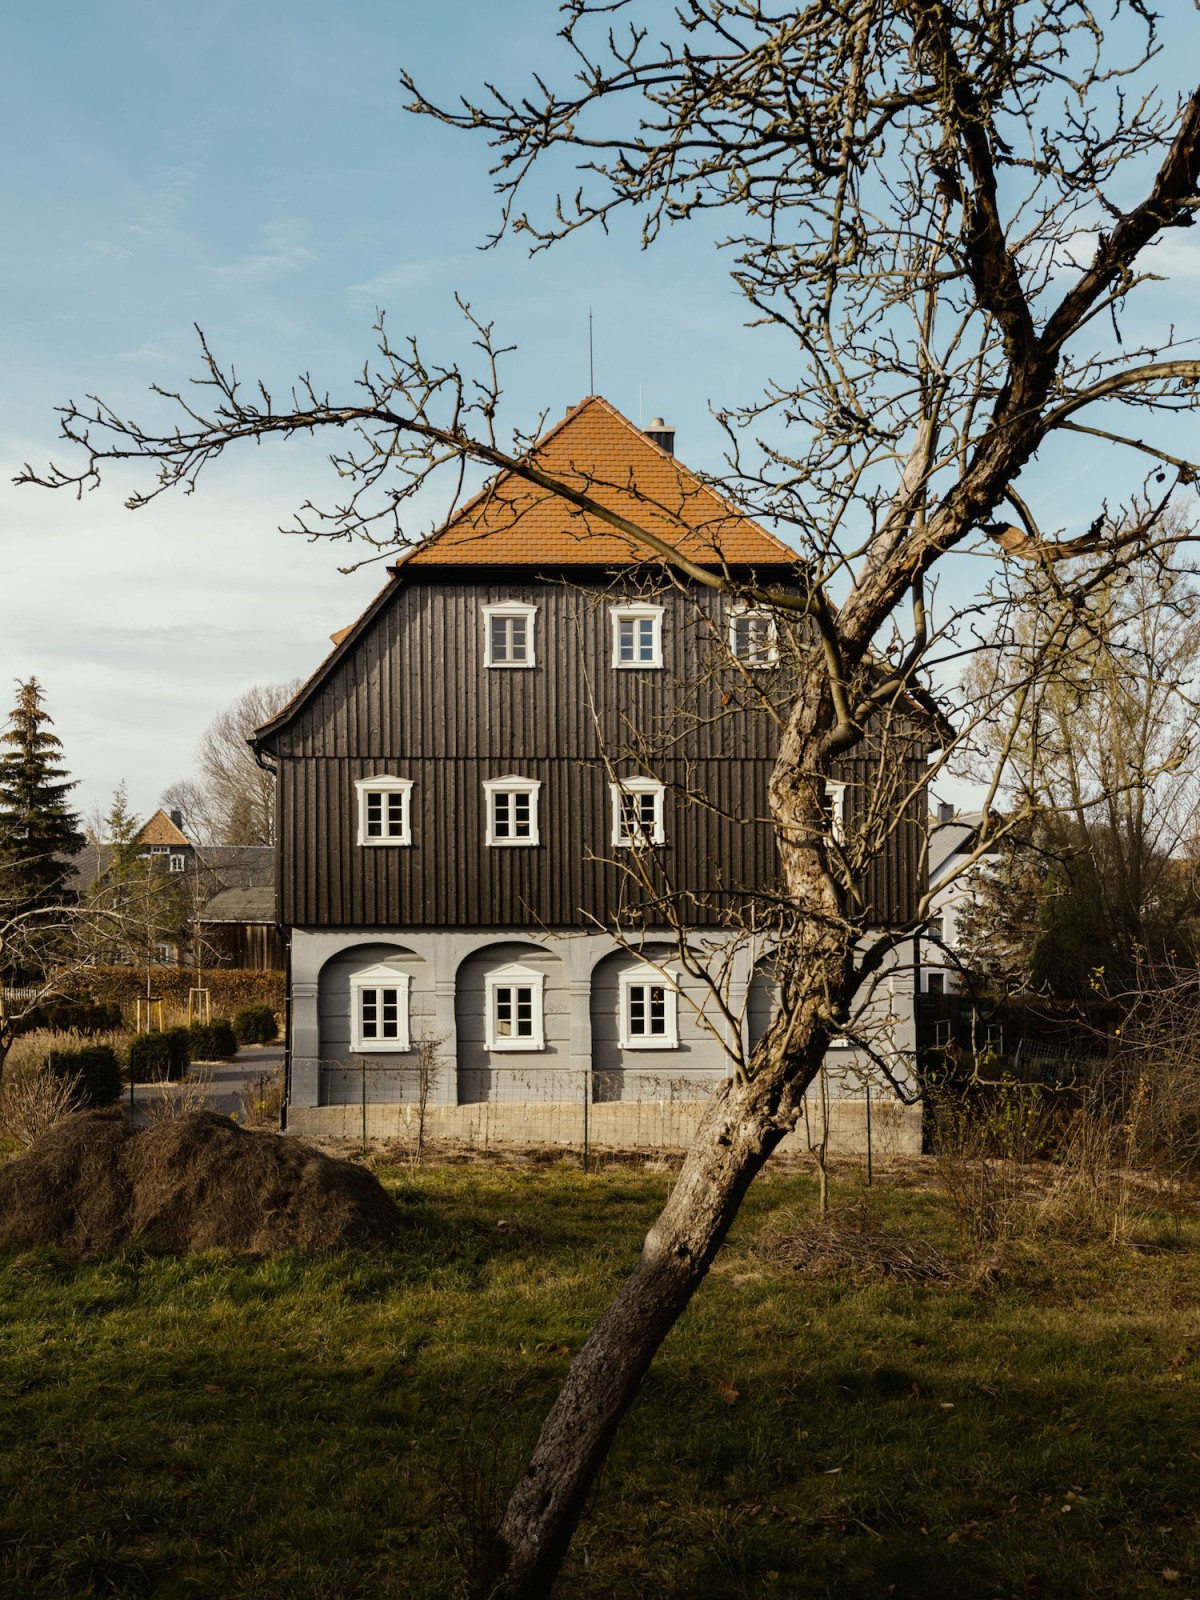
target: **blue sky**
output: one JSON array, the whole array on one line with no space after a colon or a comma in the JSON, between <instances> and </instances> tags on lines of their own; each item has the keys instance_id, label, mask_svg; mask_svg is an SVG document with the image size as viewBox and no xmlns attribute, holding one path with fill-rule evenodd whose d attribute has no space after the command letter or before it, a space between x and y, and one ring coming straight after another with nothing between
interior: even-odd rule
<instances>
[{"instance_id":1,"label":"blue sky","mask_svg":"<svg viewBox=\"0 0 1200 1600\"><path fill-rule=\"evenodd\" d=\"M464 356L468 345L452 299L457 289L520 350L507 364L513 421L530 423L545 409L554 419L588 390L587 310L595 312L596 387L634 418L668 415L685 460L715 469L721 441L706 406L752 399L771 370L769 336L744 331L741 307L714 252L684 230L643 255L631 231L586 235L531 260L518 243L480 252L495 213L483 142L405 115L396 76L401 63L448 98L458 83L521 83L530 69L559 61L550 0L445 0L436 7L357 0L353 4L155 0L68 1L56 7L10 7L0 81L4 247L0 255L0 705L14 677L40 677L86 809L104 800L123 777L139 810L152 810L164 785L189 772L191 751L207 720L243 687L308 671L325 651L328 633L354 617L382 582L379 567L342 577L348 548L284 538L275 530L309 494L319 500L332 481L320 449L304 442L250 451L222 462L192 498L169 497L134 515L123 509L121 476L81 501L9 484L20 462L54 455L54 404L95 391L121 410L145 412L148 383L181 384L195 368L194 322L240 369L280 390L303 368L344 394L370 348L375 305L443 360ZM1093 485L1099 457L1083 455L1045 481L1063 522L1072 521L1074 486ZM1164 313L1185 316L1200 277L1190 249Z\"/></svg>"}]
</instances>

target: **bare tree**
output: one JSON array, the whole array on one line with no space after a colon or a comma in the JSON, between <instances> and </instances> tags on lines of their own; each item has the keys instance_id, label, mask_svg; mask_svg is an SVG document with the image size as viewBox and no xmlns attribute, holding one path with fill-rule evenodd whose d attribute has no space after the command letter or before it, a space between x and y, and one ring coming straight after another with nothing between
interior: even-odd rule
<instances>
[{"instance_id":1,"label":"bare tree","mask_svg":"<svg viewBox=\"0 0 1200 1600\"><path fill-rule=\"evenodd\" d=\"M254 730L274 717L295 694L303 680L293 679L281 683L252 685L213 718L196 748L196 775L172 784L161 796L163 806L178 808L183 814L186 832L195 842L240 845L267 845L274 839L274 775L259 766L247 742Z\"/></svg>"},{"instance_id":2,"label":"bare tree","mask_svg":"<svg viewBox=\"0 0 1200 1600\"><path fill-rule=\"evenodd\" d=\"M884 940L862 945L868 918L823 807L832 763L862 746L878 717L927 699L930 679L967 646L983 597L952 612L929 578L950 553L1055 567L1064 557L1093 554L1090 573L1056 580L1077 616L1137 551L1172 546L1161 517L1177 484L1191 482L1198 463L1145 436L1144 417L1196 409L1200 359L1166 326L1138 347L1121 342L1118 319L1159 262L1148 249L1169 230L1194 223L1200 167L1200 96L1163 104L1152 82L1159 27L1140 0L1113 0L1122 33L1110 37L1081 0L811 0L775 9L716 0L681 0L661 43L635 24L619 32L611 0L569 0L562 36L574 76L561 94L547 78L511 98L496 90L443 111L407 81L415 110L493 141L504 230L519 232L539 249L628 208L640 213L647 245L667 226L726 210L732 275L753 311L787 338L792 369L747 413L723 412L731 459L725 487L788 530L798 550L795 584L767 590L679 553L670 531L687 523L676 503L615 510L595 482L547 474L527 452L528 435L502 441L497 346L485 324L473 321L482 367L471 373L427 362L414 342L397 346L383 330L355 394L337 399L305 379L281 406L264 389L244 390L203 343L204 372L168 425L134 423L100 402L66 406L61 423L81 462L24 474L24 480L83 491L111 458L143 457L158 469L136 506L173 487L192 488L204 467L236 441L324 428L344 429L352 442L333 456L347 494L330 510L302 509L300 528L385 543L414 536L404 520L410 500L443 468L459 484L467 458L519 475L533 500L554 494L688 579L807 624L769 793L783 885L779 1008L749 1059L715 1095L637 1265L581 1348L500 1521L494 1596L547 1594L614 1433L656 1351L702 1281L755 1175L789 1129ZM1123 518L1095 504L1089 533L1069 540L1041 527L1017 484L1031 458L1064 452L1084 434L1109 441L1114 465L1149 461L1152 481L1133 471L1125 492L1152 496ZM581 172L543 221L524 209L527 179L562 154ZM1062 650L1065 622L1042 639L1041 658ZM1176 49L1190 42L1191 19L1172 26ZM1028 682L1005 689L1016 717Z\"/></svg>"}]
</instances>

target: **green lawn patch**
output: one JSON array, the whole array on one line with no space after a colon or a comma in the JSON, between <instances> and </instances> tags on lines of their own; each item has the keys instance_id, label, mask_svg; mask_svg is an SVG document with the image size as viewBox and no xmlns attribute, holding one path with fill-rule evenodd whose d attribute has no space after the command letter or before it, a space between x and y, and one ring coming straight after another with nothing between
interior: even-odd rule
<instances>
[{"instance_id":1,"label":"green lawn patch","mask_svg":"<svg viewBox=\"0 0 1200 1600\"><path fill-rule=\"evenodd\" d=\"M460 1550L522 1452L590 1322L632 1262L671 1177L635 1167L586 1175L567 1165L383 1172L409 1220L402 1246L385 1256L243 1262L213 1257L163 1258L134 1249L80 1266L41 1252L0 1260L0 1590L4 1596L439 1597L460 1593ZM756 1184L731 1245L652 1371L585 1518L558 1592L573 1597L827 1596L831 1598L1200 1595L1200 1256L1195 1226L1161 1252L1048 1244L1012 1246L996 1279L907 1284L878 1275L798 1271L782 1264L773 1242L813 1217L814 1187L804 1175L781 1173ZM924 1239L951 1260L958 1250L946 1203L918 1187L875 1189L869 1227Z\"/></svg>"}]
</instances>

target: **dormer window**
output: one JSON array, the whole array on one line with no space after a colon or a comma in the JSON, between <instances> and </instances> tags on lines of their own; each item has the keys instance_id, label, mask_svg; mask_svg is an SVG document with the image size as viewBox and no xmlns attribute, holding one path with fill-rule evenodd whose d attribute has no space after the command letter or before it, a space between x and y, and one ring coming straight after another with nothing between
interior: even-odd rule
<instances>
[{"instance_id":1,"label":"dormer window","mask_svg":"<svg viewBox=\"0 0 1200 1600\"><path fill-rule=\"evenodd\" d=\"M516 964L490 973L486 980L487 1011L486 1032L487 1048L494 1051L540 1050L544 1048L544 1024L543 1007L544 973Z\"/></svg>"},{"instance_id":2,"label":"dormer window","mask_svg":"<svg viewBox=\"0 0 1200 1600\"><path fill-rule=\"evenodd\" d=\"M734 607L730 614L728 639L730 653L736 660L753 669L761 669L776 666L778 657L776 618L769 612L752 608L743 604Z\"/></svg>"},{"instance_id":3,"label":"dormer window","mask_svg":"<svg viewBox=\"0 0 1200 1600\"><path fill-rule=\"evenodd\" d=\"M351 1051L367 1053L403 1052L411 1049L409 1017L410 976L384 963L351 975L350 979L351 999Z\"/></svg>"},{"instance_id":4,"label":"dormer window","mask_svg":"<svg viewBox=\"0 0 1200 1600\"><path fill-rule=\"evenodd\" d=\"M483 606L482 610L484 622L485 646L485 665L490 668L533 668L535 663L534 626L537 606L516 601Z\"/></svg>"},{"instance_id":5,"label":"dormer window","mask_svg":"<svg viewBox=\"0 0 1200 1600\"><path fill-rule=\"evenodd\" d=\"M612 664L614 668L633 669L662 668L662 638L663 606L631 605L613 608L611 613L613 633Z\"/></svg>"},{"instance_id":6,"label":"dormer window","mask_svg":"<svg viewBox=\"0 0 1200 1600\"><path fill-rule=\"evenodd\" d=\"M388 775L380 775L358 780L355 785L358 799L358 844L366 846L407 846L411 844L411 801L412 781Z\"/></svg>"},{"instance_id":7,"label":"dormer window","mask_svg":"<svg viewBox=\"0 0 1200 1600\"><path fill-rule=\"evenodd\" d=\"M486 842L488 846L533 846L539 844L538 807L539 781L514 775L484 782L487 810L487 831Z\"/></svg>"},{"instance_id":8,"label":"dormer window","mask_svg":"<svg viewBox=\"0 0 1200 1600\"><path fill-rule=\"evenodd\" d=\"M610 785L613 809L612 844L624 848L634 847L642 848L665 842L664 817L664 784L654 779L630 778Z\"/></svg>"}]
</instances>

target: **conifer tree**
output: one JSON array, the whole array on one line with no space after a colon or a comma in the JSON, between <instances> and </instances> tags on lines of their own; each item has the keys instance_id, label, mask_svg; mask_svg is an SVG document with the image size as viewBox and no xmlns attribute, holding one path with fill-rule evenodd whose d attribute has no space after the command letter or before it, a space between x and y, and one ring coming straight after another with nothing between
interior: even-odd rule
<instances>
[{"instance_id":1,"label":"conifer tree","mask_svg":"<svg viewBox=\"0 0 1200 1600\"><path fill-rule=\"evenodd\" d=\"M68 797L76 785L61 764L62 741L51 731L52 719L44 708L41 688L35 676L18 684L18 699L4 734L0 734L0 845L0 859L16 898L29 905L48 905L65 897L70 874L70 859L85 843L77 814L70 808Z\"/></svg>"}]
</instances>

